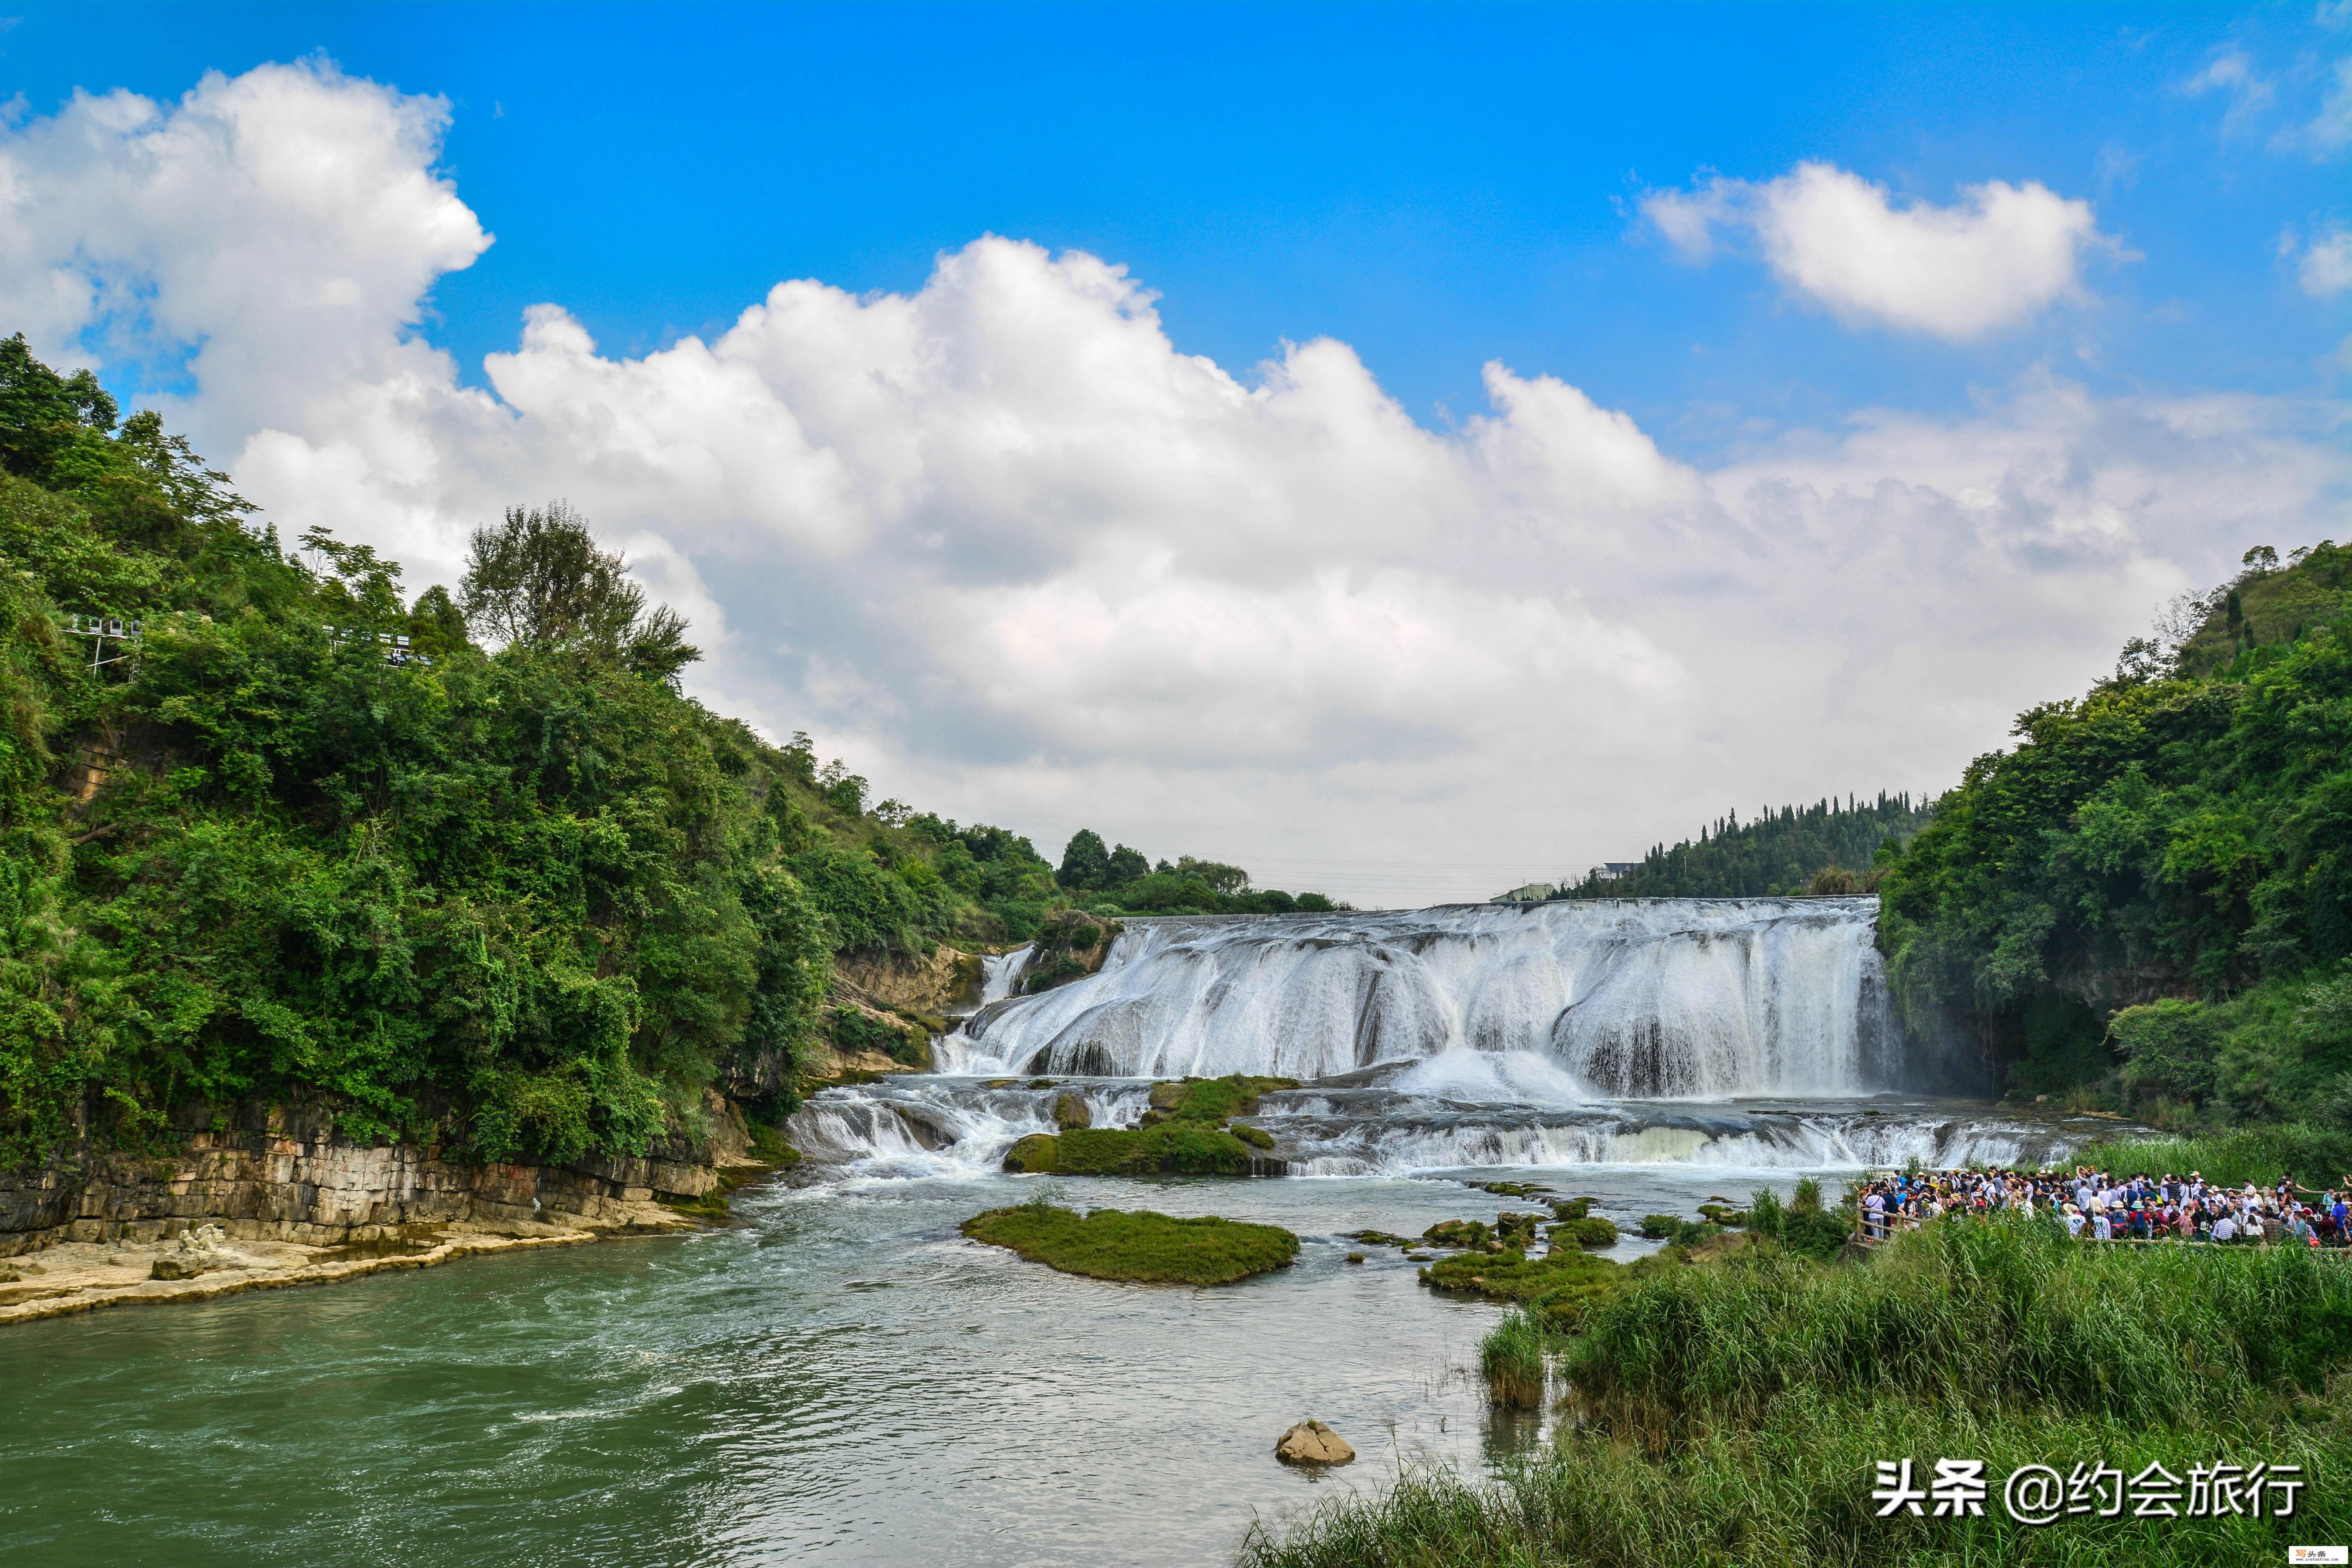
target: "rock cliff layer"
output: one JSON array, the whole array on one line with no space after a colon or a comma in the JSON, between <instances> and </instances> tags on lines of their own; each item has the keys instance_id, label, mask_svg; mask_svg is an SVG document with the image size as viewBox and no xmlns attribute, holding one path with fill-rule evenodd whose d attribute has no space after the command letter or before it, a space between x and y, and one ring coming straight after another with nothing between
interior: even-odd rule
<instances>
[{"instance_id":1,"label":"rock cliff layer","mask_svg":"<svg viewBox=\"0 0 2352 1568\"><path fill-rule=\"evenodd\" d=\"M608 1230L677 1222L660 1204L698 1201L722 1184L721 1168L747 1162L745 1126L731 1106L713 1100L704 1137L669 1141L643 1158L589 1162L565 1167L459 1163L436 1150L406 1145L366 1146L338 1141L328 1112L285 1107L252 1107L215 1131L208 1110L175 1152L143 1155L83 1152L32 1172L0 1173L0 1258L68 1242L152 1241L201 1223L217 1224L229 1237L334 1246L402 1238L433 1226L522 1236L551 1228Z\"/></svg>"}]
</instances>

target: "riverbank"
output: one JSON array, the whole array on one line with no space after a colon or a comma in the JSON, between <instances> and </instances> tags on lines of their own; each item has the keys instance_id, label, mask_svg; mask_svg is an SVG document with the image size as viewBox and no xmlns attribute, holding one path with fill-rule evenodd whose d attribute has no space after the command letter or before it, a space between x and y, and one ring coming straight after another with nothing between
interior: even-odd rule
<instances>
[{"instance_id":1,"label":"riverbank","mask_svg":"<svg viewBox=\"0 0 2352 1568\"><path fill-rule=\"evenodd\" d=\"M285 1241L214 1242L208 1247L184 1247L177 1237L156 1242L65 1243L0 1266L0 1327L110 1307L200 1302L249 1291L336 1283L392 1270L416 1269L480 1255L590 1243L616 1232L548 1227L537 1235L474 1232L351 1245L314 1246ZM653 1234L695 1228L696 1222L664 1213L660 1221L624 1234ZM158 1278L158 1265L166 1270L201 1269L188 1277Z\"/></svg>"},{"instance_id":2,"label":"riverbank","mask_svg":"<svg viewBox=\"0 0 2352 1568\"><path fill-rule=\"evenodd\" d=\"M1350 1265L1345 1233L1370 1226L1402 1234L1494 1210L1498 1200L1453 1181L1088 1180L1087 1205L1276 1226L1302 1238L1292 1267L1212 1289L1108 1282L1060 1272L959 1234L974 1214L1034 1198L1038 1180L993 1173L952 1181L756 1181L735 1193L730 1224L612 1244L501 1251L430 1272L393 1269L335 1289L266 1289L155 1311L92 1311L0 1331L0 1448L12 1465L0 1524L16 1557L67 1568L129 1561L268 1568L317 1557L449 1568L488 1562L805 1562L867 1568L929 1559L983 1568L1075 1562L1183 1568L1227 1561L1254 1515L1277 1521L1339 1490L1385 1489L1398 1453L1477 1472L1536 1427L1489 1421L1485 1393L1466 1373L1496 1307L1428 1292L1392 1248ZM1356 1464L1317 1474L1279 1464L1275 1439L1313 1415L1360 1448ZM1620 1215L1697 1203L1715 1187L1616 1173L1596 1178Z\"/></svg>"},{"instance_id":3,"label":"riverbank","mask_svg":"<svg viewBox=\"0 0 2352 1568\"><path fill-rule=\"evenodd\" d=\"M1387 1495L1337 1500L1288 1530L1257 1528L1239 1558L1243 1568L1322 1568L1570 1562L1621 1568L1693 1561L1739 1568L1812 1562L1929 1567L1969 1562L2094 1565L2275 1563L2290 1542L2343 1541L2352 1436L2343 1407L2352 1275L2298 1248L2081 1248L2050 1223L2006 1217L1978 1225L1942 1221L1900 1237L1864 1264L1819 1265L1762 1247L1705 1266L1643 1269L1554 1342L1549 1387L1573 1416L1546 1451L1480 1485L1433 1468L1411 1469ZM1894 1497L1888 1475L1916 1479L1915 1498ZM1541 1362L1507 1381L1544 1387ZM1979 1490L1945 1478L1955 1460ZM1972 1507L1929 1507L1968 1490Z\"/></svg>"},{"instance_id":4,"label":"riverbank","mask_svg":"<svg viewBox=\"0 0 2352 1568\"><path fill-rule=\"evenodd\" d=\"M0 1326L114 1306L204 1301L245 1291L330 1283L489 1254L696 1229L725 1215L730 1192L797 1157L768 1129L751 1130L733 1106L713 1098L691 1132L664 1140L641 1158L543 1166L461 1163L431 1147L352 1144L338 1138L331 1115L314 1109L259 1105L215 1117L197 1106L172 1146L146 1152L81 1149L35 1171L0 1173Z\"/></svg>"}]
</instances>

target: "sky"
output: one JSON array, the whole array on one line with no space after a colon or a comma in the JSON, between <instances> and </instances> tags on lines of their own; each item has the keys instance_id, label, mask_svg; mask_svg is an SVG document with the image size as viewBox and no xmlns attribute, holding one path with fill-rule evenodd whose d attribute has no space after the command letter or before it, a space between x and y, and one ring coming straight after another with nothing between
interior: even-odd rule
<instances>
[{"instance_id":1,"label":"sky","mask_svg":"<svg viewBox=\"0 0 2352 1568\"><path fill-rule=\"evenodd\" d=\"M1679 838L1729 810L1879 790L1941 791L2028 706L2078 694L2179 595L2221 581L2249 547L2352 537L2352 2L2281 6L378 6L39 5L0 26L0 326L185 428L288 539L316 524L401 559L412 591L460 574L468 533L510 503L567 499L696 626L691 692L780 740L803 730L893 799L1029 834L1049 856L1082 825L1159 858L1194 853L1369 906L1474 899Z\"/></svg>"}]
</instances>

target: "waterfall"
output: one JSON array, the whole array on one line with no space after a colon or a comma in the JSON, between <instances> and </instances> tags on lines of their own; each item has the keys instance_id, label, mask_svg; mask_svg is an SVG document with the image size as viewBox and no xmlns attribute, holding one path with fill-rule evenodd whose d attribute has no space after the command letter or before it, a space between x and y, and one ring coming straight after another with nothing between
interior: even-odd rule
<instances>
[{"instance_id":1,"label":"waterfall","mask_svg":"<svg viewBox=\"0 0 2352 1568\"><path fill-rule=\"evenodd\" d=\"M1875 899L1581 900L1385 912L1133 920L1097 973L1039 995L992 999L948 1044L949 1070L1164 1077L1244 1072L1317 1080L1382 1065L1453 1058L1461 1071L1505 1070L1546 1081L1551 1097L1587 1100L1852 1096L1895 1087L1895 1037L1874 941Z\"/></svg>"},{"instance_id":2,"label":"waterfall","mask_svg":"<svg viewBox=\"0 0 2352 1568\"><path fill-rule=\"evenodd\" d=\"M960 1017L954 1028L933 1043L933 1058L941 1072L957 1075L983 1075L1006 1071L1003 1059L978 1047L972 1030L973 1023L1009 1004L1034 953L1034 944L982 958L982 983L979 1002L971 1014Z\"/></svg>"},{"instance_id":3,"label":"waterfall","mask_svg":"<svg viewBox=\"0 0 2352 1568\"><path fill-rule=\"evenodd\" d=\"M792 1115L787 1134L818 1169L849 1179L971 1178L995 1172L1014 1140L1054 1130L1060 1097L1079 1094L1094 1128L1135 1128L1148 1108L1149 1079L1240 1072L1299 1079L1301 1089L1266 1093L1248 1120L1275 1139L1274 1157L1294 1176L1377 1176L1466 1170L1660 1166L1760 1172L2047 1161L2082 1140L2087 1124L1910 1097L1952 1081L1913 1056L1889 1012L1886 977L1874 942L1875 899L1587 900L1383 912L1130 920L1097 973L1037 995L1018 994L1030 948L987 959L979 1006L935 1046L940 1072L824 1089Z\"/></svg>"},{"instance_id":4,"label":"waterfall","mask_svg":"<svg viewBox=\"0 0 2352 1568\"><path fill-rule=\"evenodd\" d=\"M1450 1073L1426 1077L1418 1068L1384 1088L1311 1089L1267 1094L1250 1121L1273 1134L1285 1167L1294 1176L1391 1176L1475 1168L1559 1169L1591 1165L1685 1166L1733 1172L1883 1168L1915 1159L1930 1167L1979 1163L2042 1164L2079 1141L2081 1132L2061 1124L1925 1101L1772 1102L1672 1107L1649 1104L1570 1105L1532 1102L1473 1094ZM1148 1083L1057 1079L1046 1087L911 1076L818 1092L788 1121L788 1138L818 1166L865 1178L976 1177L997 1171L1005 1152L1022 1135L1055 1131L1054 1107L1066 1092L1079 1095L1096 1127L1134 1127L1148 1106Z\"/></svg>"},{"instance_id":5,"label":"waterfall","mask_svg":"<svg viewBox=\"0 0 2352 1568\"><path fill-rule=\"evenodd\" d=\"M982 961L982 984L980 1004L982 1009L1012 997L1013 989L1027 968L1034 952L1034 945L1024 945L1005 953L985 957Z\"/></svg>"}]
</instances>

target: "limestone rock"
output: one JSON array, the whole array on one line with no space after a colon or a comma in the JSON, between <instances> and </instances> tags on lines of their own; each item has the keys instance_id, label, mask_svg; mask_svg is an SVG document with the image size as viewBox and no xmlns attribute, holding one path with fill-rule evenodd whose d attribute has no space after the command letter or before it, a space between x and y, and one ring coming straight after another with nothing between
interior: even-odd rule
<instances>
[{"instance_id":1,"label":"limestone rock","mask_svg":"<svg viewBox=\"0 0 2352 1568\"><path fill-rule=\"evenodd\" d=\"M1077 1093L1065 1092L1056 1099L1055 1106L1055 1121L1061 1131L1091 1129L1091 1112L1084 1098Z\"/></svg>"},{"instance_id":2,"label":"limestone rock","mask_svg":"<svg viewBox=\"0 0 2352 1568\"><path fill-rule=\"evenodd\" d=\"M1332 1466L1348 1464L1356 1458L1355 1450L1346 1440L1319 1421L1311 1419L1293 1426L1283 1434L1276 1446L1276 1457L1283 1463L1300 1466Z\"/></svg>"},{"instance_id":3,"label":"limestone rock","mask_svg":"<svg viewBox=\"0 0 2352 1568\"><path fill-rule=\"evenodd\" d=\"M170 1281L192 1279L220 1266L199 1254L165 1254L155 1258L150 1276L152 1279Z\"/></svg>"}]
</instances>

